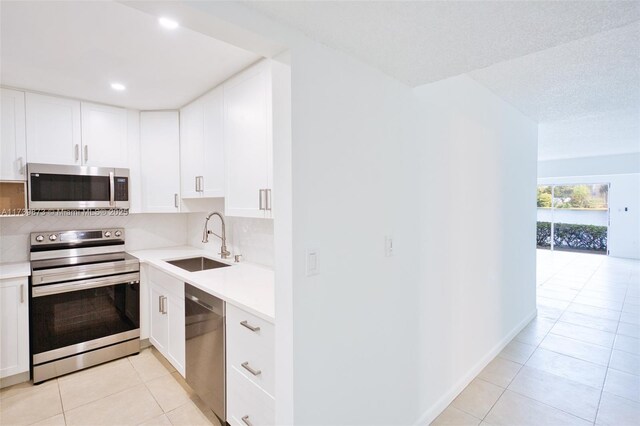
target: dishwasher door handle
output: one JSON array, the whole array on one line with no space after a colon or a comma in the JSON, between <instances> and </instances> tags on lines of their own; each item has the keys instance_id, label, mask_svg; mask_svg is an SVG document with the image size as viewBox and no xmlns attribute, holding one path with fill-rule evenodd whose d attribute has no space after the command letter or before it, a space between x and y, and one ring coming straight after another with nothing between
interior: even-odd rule
<instances>
[{"instance_id":1,"label":"dishwasher door handle","mask_svg":"<svg viewBox=\"0 0 640 426\"><path fill-rule=\"evenodd\" d=\"M240 365L252 374L252 375L257 376L261 374L261 370L256 370L249 366L249 362L248 361L243 363Z\"/></svg>"},{"instance_id":2,"label":"dishwasher door handle","mask_svg":"<svg viewBox=\"0 0 640 426\"><path fill-rule=\"evenodd\" d=\"M189 294L185 294L185 298L212 312L215 312L215 309L210 305L202 301L197 297L193 295Z\"/></svg>"}]
</instances>

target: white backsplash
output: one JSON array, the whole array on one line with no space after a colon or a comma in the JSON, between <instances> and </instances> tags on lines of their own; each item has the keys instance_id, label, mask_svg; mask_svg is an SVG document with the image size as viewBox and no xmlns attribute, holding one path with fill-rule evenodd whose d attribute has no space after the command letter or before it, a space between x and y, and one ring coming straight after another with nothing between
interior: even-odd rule
<instances>
[{"instance_id":1,"label":"white backsplash","mask_svg":"<svg viewBox=\"0 0 640 426\"><path fill-rule=\"evenodd\" d=\"M126 230L126 250L134 250L189 245L209 251L213 254L218 253L220 248L220 240L211 234L207 244L202 244L202 234L206 213L174 214L133 214L118 217L84 216L71 217L63 216L0 217L0 262L28 261L29 233L39 231L53 231L79 229L94 229L120 227ZM229 217L226 220L228 250L234 254L242 254L244 260L270 267L274 265L273 220ZM220 234L220 221L214 216L209 224L211 230ZM215 210L224 211L222 203Z\"/></svg>"},{"instance_id":2,"label":"white backsplash","mask_svg":"<svg viewBox=\"0 0 640 426\"><path fill-rule=\"evenodd\" d=\"M273 268L274 262L274 245L273 220L232 217L226 217L227 248L233 255L241 254L243 260ZM188 213L188 219L189 245L207 250L214 254L219 253L221 245L218 237L210 234L208 243L202 243L203 229L207 213ZM221 230L220 221L217 217L212 217L209 222L209 229L220 235Z\"/></svg>"},{"instance_id":3,"label":"white backsplash","mask_svg":"<svg viewBox=\"0 0 640 426\"><path fill-rule=\"evenodd\" d=\"M125 229L126 250L135 250L183 245L188 244L187 234L187 215L181 214L131 214L127 216L113 217L92 217L82 216L74 217L56 216L6 217L0 218L0 262L12 262L28 260L29 240L29 233L39 231L51 231L81 229L95 229L115 227L120 227Z\"/></svg>"}]
</instances>

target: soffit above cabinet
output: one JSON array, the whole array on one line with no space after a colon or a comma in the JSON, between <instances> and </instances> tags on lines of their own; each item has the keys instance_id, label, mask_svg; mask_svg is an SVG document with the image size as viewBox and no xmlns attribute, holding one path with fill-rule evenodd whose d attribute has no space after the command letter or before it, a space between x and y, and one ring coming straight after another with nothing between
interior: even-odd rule
<instances>
[{"instance_id":1,"label":"soffit above cabinet","mask_svg":"<svg viewBox=\"0 0 640 426\"><path fill-rule=\"evenodd\" d=\"M257 55L187 28L180 27L169 32L158 24L157 17L117 3L109 2L1 2L0 7L0 37L2 44L0 51L0 72L2 85L49 93L141 110L174 109L181 107L259 59ZM113 91L109 85L114 82L123 83L127 89L122 92Z\"/></svg>"}]
</instances>

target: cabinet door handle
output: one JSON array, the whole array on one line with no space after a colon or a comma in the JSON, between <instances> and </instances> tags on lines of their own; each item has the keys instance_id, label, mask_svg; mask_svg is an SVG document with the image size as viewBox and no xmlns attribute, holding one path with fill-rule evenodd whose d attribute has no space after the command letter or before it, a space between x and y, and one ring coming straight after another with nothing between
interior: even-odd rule
<instances>
[{"instance_id":1,"label":"cabinet door handle","mask_svg":"<svg viewBox=\"0 0 640 426\"><path fill-rule=\"evenodd\" d=\"M85 164L87 162L89 158L88 157L88 145L85 145L84 148L84 160Z\"/></svg>"},{"instance_id":2,"label":"cabinet door handle","mask_svg":"<svg viewBox=\"0 0 640 426\"><path fill-rule=\"evenodd\" d=\"M163 300L163 296L161 294L159 297L159 306L158 304L159 313L163 313L162 305Z\"/></svg>"},{"instance_id":3,"label":"cabinet door handle","mask_svg":"<svg viewBox=\"0 0 640 426\"><path fill-rule=\"evenodd\" d=\"M24 303L24 284L21 284L20 287L20 303Z\"/></svg>"},{"instance_id":4,"label":"cabinet door handle","mask_svg":"<svg viewBox=\"0 0 640 426\"><path fill-rule=\"evenodd\" d=\"M167 298L166 296L162 296L162 314L166 315L167 313Z\"/></svg>"},{"instance_id":5,"label":"cabinet door handle","mask_svg":"<svg viewBox=\"0 0 640 426\"><path fill-rule=\"evenodd\" d=\"M79 144L75 144L74 153L75 151L75 161L78 162L79 160Z\"/></svg>"},{"instance_id":6,"label":"cabinet door handle","mask_svg":"<svg viewBox=\"0 0 640 426\"><path fill-rule=\"evenodd\" d=\"M200 192L204 192L204 177L202 176L199 177L200 183Z\"/></svg>"},{"instance_id":7,"label":"cabinet door handle","mask_svg":"<svg viewBox=\"0 0 640 426\"><path fill-rule=\"evenodd\" d=\"M241 420L248 426L253 426L251 422L249 420L249 415L246 415L241 418Z\"/></svg>"},{"instance_id":8,"label":"cabinet door handle","mask_svg":"<svg viewBox=\"0 0 640 426\"><path fill-rule=\"evenodd\" d=\"M174 195L174 204L175 208L178 208L179 206L178 195L176 192Z\"/></svg>"},{"instance_id":9,"label":"cabinet door handle","mask_svg":"<svg viewBox=\"0 0 640 426\"><path fill-rule=\"evenodd\" d=\"M249 362L248 361L243 363L240 365L252 374L252 375L257 376L261 374L261 370L256 370L249 366Z\"/></svg>"},{"instance_id":10,"label":"cabinet door handle","mask_svg":"<svg viewBox=\"0 0 640 426\"><path fill-rule=\"evenodd\" d=\"M248 323L248 321L244 320L245 321L241 321L240 324L253 332L257 332L260 331L260 327L258 326L253 326Z\"/></svg>"},{"instance_id":11,"label":"cabinet door handle","mask_svg":"<svg viewBox=\"0 0 640 426\"><path fill-rule=\"evenodd\" d=\"M24 170L24 166L23 157L19 157L18 160L18 174L23 175L25 174Z\"/></svg>"},{"instance_id":12,"label":"cabinet door handle","mask_svg":"<svg viewBox=\"0 0 640 426\"><path fill-rule=\"evenodd\" d=\"M264 199L263 195L265 190L264 189L260 189L259 192L259 210L264 210L263 197Z\"/></svg>"},{"instance_id":13,"label":"cabinet door handle","mask_svg":"<svg viewBox=\"0 0 640 426\"><path fill-rule=\"evenodd\" d=\"M265 210L271 211L271 189L265 189L265 191L266 205Z\"/></svg>"}]
</instances>

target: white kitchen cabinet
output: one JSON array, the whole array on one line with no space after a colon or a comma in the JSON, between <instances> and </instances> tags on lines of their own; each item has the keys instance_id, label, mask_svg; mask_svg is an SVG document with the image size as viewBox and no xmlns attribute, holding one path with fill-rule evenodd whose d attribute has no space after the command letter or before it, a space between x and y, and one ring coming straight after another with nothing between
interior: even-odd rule
<instances>
[{"instance_id":1,"label":"white kitchen cabinet","mask_svg":"<svg viewBox=\"0 0 640 426\"><path fill-rule=\"evenodd\" d=\"M29 371L29 326L28 303L28 281L27 277L0 280L0 377L4 378Z\"/></svg>"},{"instance_id":2,"label":"white kitchen cabinet","mask_svg":"<svg viewBox=\"0 0 640 426\"><path fill-rule=\"evenodd\" d=\"M210 92L183 108L180 114L181 142L181 184L182 198L224 197L224 173L223 108L223 91L221 87Z\"/></svg>"},{"instance_id":3,"label":"white kitchen cabinet","mask_svg":"<svg viewBox=\"0 0 640 426\"><path fill-rule=\"evenodd\" d=\"M140 112L140 167L142 182L142 202L141 211L147 213L180 212L180 133L179 116L177 111Z\"/></svg>"},{"instance_id":4,"label":"white kitchen cabinet","mask_svg":"<svg viewBox=\"0 0 640 426\"><path fill-rule=\"evenodd\" d=\"M153 267L148 268L148 283L150 299L150 311L149 337L150 341L163 356L168 359L180 374L185 375L185 332L184 283L177 279Z\"/></svg>"},{"instance_id":5,"label":"white kitchen cabinet","mask_svg":"<svg viewBox=\"0 0 640 426\"><path fill-rule=\"evenodd\" d=\"M272 425L275 421L275 332L274 325L240 309L231 304L226 303L226 347L227 357L226 361L227 381L227 407L229 424L244 425L243 417L253 425Z\"/></svg>"},{"instance_id":6,"label":"white kitchen cabinet","mask_svg":"<svg viewBox=\"0 0 640 426\"><path fill-rule=\"evenodd\" d=\"M86 102L81 102L82 154L83 164L88 166L128 168L127 125L127 113L126 109Z\"/></svg>"},{"instance_id":7,"label":"white kitchen cabinet","mask_svg":"<svg viewBox=\"0 0 640 426\"><path fill-rule=\"evenodd\" d=\"M34 163L77 165L82 165L81 148L81 112L80 101L31 93L26 93L26 127L27 157L29 162Z\"/></svg>"},{"instance_id":8,"label":"white kitchen cabinet","mask_svg":"<svg viewBox=\"0 0 640 426\"><path fill-rule=\"evenodd\" d=\"M0 102L1 100L0 112L0 180L26 180L26 172L25 168L26 160L26 142L25 119L25 96L24 92L2 88L0 92Z\"/></svg>"},{"instance_id":9,"label":"white kitchen cabinet","mask_svg":"<svg viewBox=\"0 0 640 426\"><path fill-rule=\"evenodd\" d=\"M265 60L250 68L224 83L224 148L226 168L225 212L227 216L266 218L272 218L271 206L272 173L272 116L271 71L270 62Z\"/></svg>"}]
</instances>

